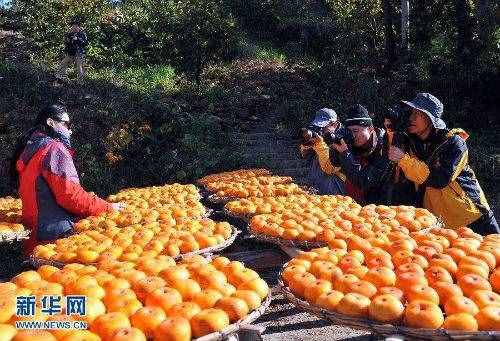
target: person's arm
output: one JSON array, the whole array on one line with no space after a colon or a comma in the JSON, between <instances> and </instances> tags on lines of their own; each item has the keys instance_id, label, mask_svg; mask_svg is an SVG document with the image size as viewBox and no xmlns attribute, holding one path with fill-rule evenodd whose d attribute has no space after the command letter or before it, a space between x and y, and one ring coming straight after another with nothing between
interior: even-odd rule
<instances>
[{"instance_id":1,"label":"person's arm","mask_svg":"<svg viewBox=\"0 0 500 341\"><path fill-rule=\"evenodd\" d=\"M336 175L343 181L345 181L345 176L341 172L340 167L334 167L331 161L330 154L330 149L323 139L319 139L313 146L313 148L318 158L318 161L321 169L325 174L332 175Z\"/></svg>"},{"instance_id":2,"label":"person's arm","mask_svg":"<svg viewBox=\"0 0 500 341\"><path fill-rule=\"evenodd\" d=\"M375 187L384 182L385 178L390 171L391 167L391 161L384 157L377 158L366 166L362 166L359 162L356 161L352 153L348 150L339 154L339 159L342 171L345 174L346 178L356 186L364 190Z\"/></svg>"},{"instance_id":3,"label":"person's arm","mask_svg":"<svg viewBox=\"0 0 500 341\"><path fill-rule=\"evenodd\" d=\"M113 208L111 204L100 198L87 192L81 187L75 166L68 150L59 143L55 143L48 152L43 162L43 169L42 174L53 194L57 203L66 210L75 215L83 217L87 216L100 214Z\"/></svg>"},{"instance_id":4,"label":"person's arm","mask_svg":"<svg viewBox=\"0 0 500 341\"><path fill-rule=\"evenodd\" d=\"M86 36L85 32L81 31L79 35L78 33L78 41L80 45L80 46L85 47L88 43L87 34Z\"/></svg>"}]
</instances>

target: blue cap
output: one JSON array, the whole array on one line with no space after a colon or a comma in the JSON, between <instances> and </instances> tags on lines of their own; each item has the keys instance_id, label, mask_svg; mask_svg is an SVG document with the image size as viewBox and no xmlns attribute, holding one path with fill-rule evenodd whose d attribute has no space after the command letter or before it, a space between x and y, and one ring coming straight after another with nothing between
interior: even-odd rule
<instances>
[{"instance_id":1,"label":"blue cap","mask_svg":"<svg viewBox=\"0 0 500 341\"><path fill-rule=\"evenodd\" d=\"M400 101L403 103L426 114L429 118L436 129L446 129L446 124L441 118L443 111L443 105L439 99L432 95L428 93L418 93L415 98L411 101Z\"/></svg>"},{"instance_id":2,"label":"blue cap","mask_svg":"<svg viewBox=\"0 0 500 341\"><path fill-rule=\"evenodd\" d=\"M332 109L326 108L322 108L316 112L312 125L322 128L333 122L336 122L338 119L336 112Z\"/></svg>"}]
</instances>

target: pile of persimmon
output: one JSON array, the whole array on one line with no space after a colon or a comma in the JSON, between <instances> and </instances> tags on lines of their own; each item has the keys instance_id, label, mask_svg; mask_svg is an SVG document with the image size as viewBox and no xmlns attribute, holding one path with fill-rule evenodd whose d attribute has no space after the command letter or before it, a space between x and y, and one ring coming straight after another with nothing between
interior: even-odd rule
<instances>
[{"instance_id":1,"label":"pile of persimmon","mask_svg":"<svg viewBox=\"0 0 500 341\"><path fill-rule=\"evenodd\" d=\"M261 197L269 197L286 196L296 194L308 194L308 192L295 183L285 184L273 184L269 185L255 184L246 184L235 182L231 182L226 185L223 190L220 190L215 193L219 198L227 198L225 197L234 198Z\"/></svg>"},{"instance_id":2,"label":"pile of persimmon","mask_svg":"<svg viewBox=\"0 0 500 341\"><path fill-rule=\"evenodd\" d=\"M429 233L415 232L408 234L398 231L388 233L386 243L374 244L359 236L351 236L333 248L326 247L300 253L288 263L282 274L282 279L294 295L326 310L358 318L366 318L385 323L405 325L414 328L444 329L469 331L486 330L500 330L500 243L500 234L483 237L465 227L457 230L434 228Z\"/></svg>"},{"instance_id":3,"label":"pile of persimmon","mask_svg":"<svg viewBox=\"0 0 500 341\"><path fill-rule=\"evenodd\" d=\"M198 183L204 185L214 182L229 181L233 181L243 179L254 178L260 176L266 176L271 175L270 171L266 169L242 169L238 170L207 175L202 178L198 180Z\"/></svg>"},{"instance_id":4,"label":"pile of persimmon","mask_svg":"<svg viewBox=\"0 0 500 341\"><path fill-rule=\"evenodd\" d=\"M42 266L36 271L29 271L21 273L10 282L0 284L0 337L9 340L15 336L14 340L30 339L30 332L16 330L13 326L18 320L29 320L44 321L85 320L90 326L88 331L54 330L37 331L38 335L46 336L35 340L64 340L68 341L81 340L137 341L154 340L188 340L222 330L230 324L244 318L252 311L260 307L264 299L268 296L269 288L256 272L247 268L241 262L235 262L223 257L216 258L210 262L201 257L193 257L177 265L172 258L166 256L152 265L153 260L146 257L139 263L130 263L110 262L106 268L99 268L89 265L69 264L60 270L49 265ZM38 299L45 295L83 295L87 297L85 316L66 316L63 304L63 312L54 316L42 314L39 306L35 316L29 318L16 316L16 296L34 295Z\"/></svg>"},{"instance_id":5,"label":"pile of persimmon","mask_svg":"<svg viewBox=\"0 0 500 341\"><path fill-rule=\"evenodd\" d=\"M411 216L426 217L429 223L428 227L432 227L431 222L438 221L428 210L406 206L396 206L390 207L373 205L362 207L356 203L348 200L334 201L322 200L320 195L320 203L305 206L308 208L298 207L294 204L291 209L286 209L278 213L262 214L253 216L250 222L250 228L253 233L290 240L319 242L330 245L338 245L339 241L352 235L356 235L372 241L378 246L387 241L386 235L392 232L401 232L406 234L420 230L421 226L414 230L415 226L408 223L407 217Z\"/></svg>"},{"instance_id":6,"label":"pile of persimmon","mask_svg":"<svg viewBox=\"0 0 500 341\"><path fill-rule=\"evenodd\" d=\"M325 212L329 212L338 207L347 207L352 204L355 205L353 199L347 196L335 195L320 195L303 194L297 195L271 197L252 197L231 201L225 205L225 209L232 214L240 216L248 216L258 214L280 213L284 211L289 210L297 212L306 209L311 209L318 208Z\"/></svg>"},{"instance_id":7,"label":"pile of persimmon","mask_svg":"<svg viewBox=\"0 0 500 341\"><path fill-rule=\"evenodd\" d=\"M84 264L92 264L107 258L133 262L143 256L149 256L166 255L174 257L202 249L222 244L232 235L232 227L226 222L217 222L207 218L201 219L186 220L179 224L175 220L169 221L161 220L143 224L136 224L120 227L111 220L103 220L100 225L62 239L58 239L53 243L37 246L34 251L34 256L43 259L63 262L65 263L76 262Z\"/></svg>"},{"instance_id":8,"label":"pile of persimmon","mask_svg":"<svg viewBox=\"0 0 500 341\"><path fill-rule=\"evenodd\" d=\"M0 222L11 223L17 224L22 222L22 204L20 199L16 199L11 197L4 197L0 199Z\"/></svg>"},{"instance_id":9,"label":"pile of persimmon","mask_svg":"<svg viewBox=\"0 0 500 341\"><path fill-rule=\"evenodd\" d=\"M75 223L75 231L83 231L91 229L98 230L111 226L124 227L130 226L136 224L145 225L153 223L173 225L180 224L188 220L196 219L202 217L207 213L206 209L199 201L190 203L178 204L170 206L164 206L154 209L145 209L128 206L122 211L113 211L104 213L99 216L90 216Z\"/></svg>"},{"instance_id":10,"label":"pile of persimmon","mask_svg":"<svg viewBox=\"0 0 500 341\"><path fill-rule=\"evenodd\" d=\"M233 187L238 184L248 186L270 185L283 184L287 184L292 182L292 177L270 176L260 176L258 177L250 178L233 180L229 180L210 182L205 185L206 189L211 192L225 191Z\"/></svg>"},{"instance_id":11,"label":"pile of persimmon","mask_svg":"<svg viewBox=\"0 0 500 341\"><path fill-rule=\"evenodd\" d=\"M113 202L123 202L130 206L141 208L159 208L165 206L179 205L185 203L197 203L201 197L195 185L191 185L171 184L163 186L140 188L134 188L124 189L116 194L108 196L108 201Z\"/></svg>"},{"instance_id":12,"label":"pile of persimmon","mask_svg":"<svg viewBox=\"0 0 500 341\"><path fill-rule=\"evenodd\" d=\"M363 207L359 214L361 217L373 219L374 218L378 218L378 220L394 220L398 221L400 225L405 227L412 231L417 231L428 228L436 227L438 223L438 218L425 208L418 208L411 206L406 206L402 205L398 206L394 206L376 205L372 204Z\"/></svg>"}]
</instances>

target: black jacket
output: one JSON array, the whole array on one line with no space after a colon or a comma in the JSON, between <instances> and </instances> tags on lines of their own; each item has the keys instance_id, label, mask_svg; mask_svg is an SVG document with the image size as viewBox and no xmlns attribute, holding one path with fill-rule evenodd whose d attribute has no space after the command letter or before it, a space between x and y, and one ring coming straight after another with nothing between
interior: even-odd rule
<instances>
[{"instance_id":1,"label":"black jacket","mask_svg":"<svg viewBox=\"0 0 500 341\"><path fill-rule=\"evenodd\" d=\"M81 55L85 53L85 48L88 42L87 37L84 31L80 31L78 32L68 32L65 36L65 53L70 56Z\"/></svg>"},{"instance_id":2,"label":"black jacket","mask_svg":"<svg viewBox=\"0 0 500 341\"><path fill-rule=\"evenodd\" d=\"M358 148L352 147L347 151L339 155L339 159L342 171L347 178L346 188L348 195L353 196L355 200L362 204L373 204L398 205L402 204L411 205L415 203L415 192L413 184L405 178L403 173L397 171L396 163L389 160L387 156L389 145L389 139L388 135L384 129L375 128L372 139L372 147L368 150L362 150ZM405 134L395 133L392 139L392 144L401 148L406 149L407 138Z\"/></svg>"}]
</instances>

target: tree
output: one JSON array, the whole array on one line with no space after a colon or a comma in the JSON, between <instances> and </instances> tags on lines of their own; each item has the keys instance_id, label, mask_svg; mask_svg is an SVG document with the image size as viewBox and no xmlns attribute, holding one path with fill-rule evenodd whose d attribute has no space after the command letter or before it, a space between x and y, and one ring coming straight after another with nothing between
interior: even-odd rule
<instances>
[{"instance_id":1,"label":"tree","mask_svg":"<svg viewBox=\"0 0 500 341\"><path fill-rule=\"evenodd\" d=\"M409 51L409 38L410 18L410 14L409 12L410 8L409 4L409 0L401 0L401 49L403 53L403 54L407 54Z\"/></svg>"},{"instance_id":2,"label":"tree","mask_svg":"<svg viewBox=\"0 0 500 341\"><path fill-rule=\"evenodd\" d=\"M394 10L392 5L391 0L383 0L384 25L385 31L385 51L387 62L387 67L390 69L396 58L395 51L395 39L393 23Z\"/></svg>"},{"instance_id":3,"label":"tree","mask_svg":"<svg viewBox=\"0 0 500 341\"><path fill-rule=\"evenodd\" d=\"M456 53L460 61L464 64L469 64L473 61L471 59L473 51L472 42L473 44L473 30L472 19L470 15L471 9L468 0L455 0L455 23L457 32L457 36Z\"/></svg>"}]
</instances>

